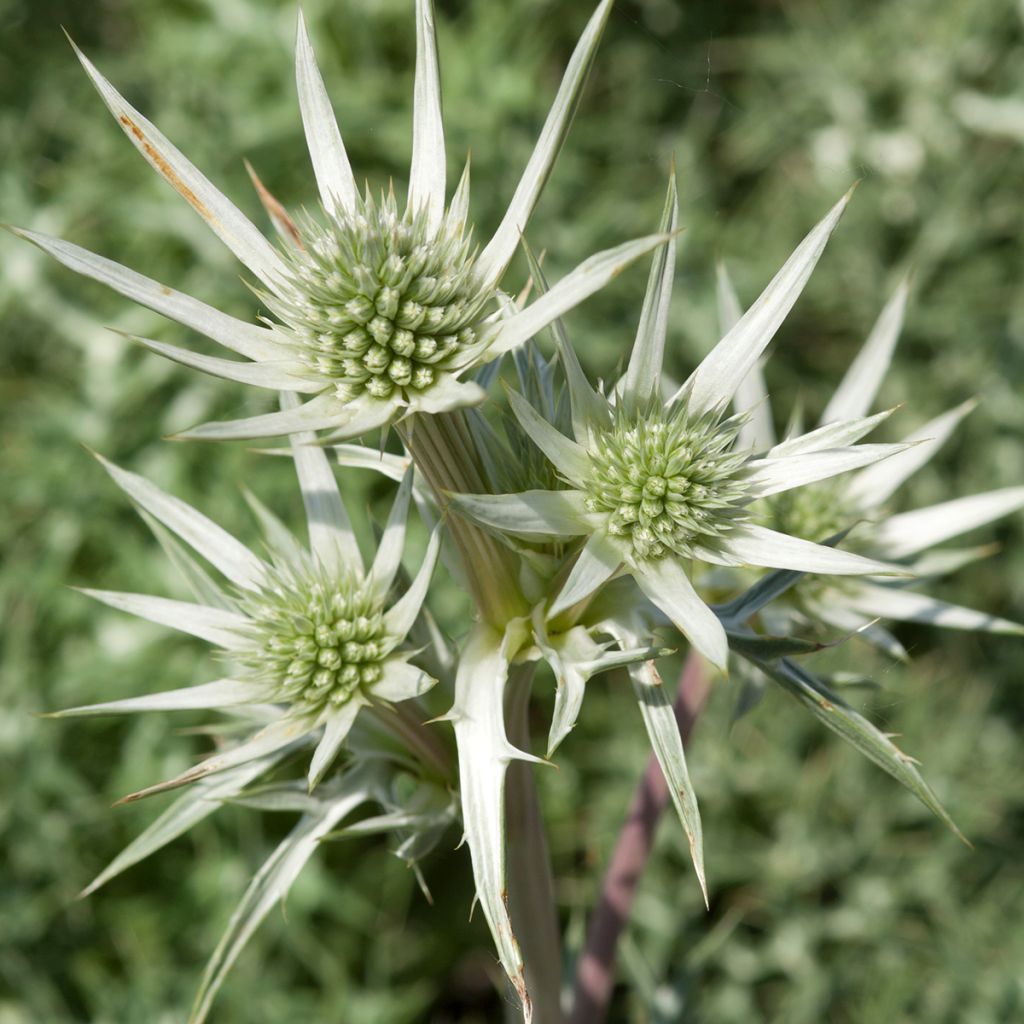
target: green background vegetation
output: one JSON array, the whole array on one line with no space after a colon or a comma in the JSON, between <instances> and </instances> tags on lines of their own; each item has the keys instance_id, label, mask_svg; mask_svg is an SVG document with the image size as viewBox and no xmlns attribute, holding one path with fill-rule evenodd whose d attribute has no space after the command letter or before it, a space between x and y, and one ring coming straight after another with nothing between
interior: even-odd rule
<instances>
[{"instance_id":1,"label":"green background vegetation","mask_svg":"<svg viewBox=\"0 0 1024 1024\"><path fill-rule=\"evenodd\" d=\"M893 430L903 432L975 393L982 406L900 500L920 503L1024 481L1024 240L1024 15L1011 0L972 3L622 0L613 14L587 97L530 232L553 279L596 248L649 230L657 220L670 155L679 160L683 237L669 368L681 377L714 341L713 260L722 255L748 302L814 221L858 177L863 185L802 300L780 333L768 371L775 407L819 410L901 272L914 268L914 300L884 403L906 402ZM73 896L159 810L150 804L111 811L117 796L184 767L202 747L188 716L52 723L32 712L199 681L205 669L196 645L93 604L66 585L178 592L154 540L80 444L86 443L196 503L243 538L256 539L237 487L243 481L294 522L300 519L288 466L236 446L169 445L160 436L205 419L260 410L260 397L138 352L103 325L180 341L184 332L47 262L34 248L0 238L3 655L0 664L0 1024L179 1021L235 899L288 822L231 807L83 903ZM1024 640L898 630L915 657L910 669L879 661L854 641L842 649L843 664L882 683L865 704L923 762L926 775L976 846L965 849L893 783L778 695L733 726L734 685L719 683L690 758L704 813L712 906L704 913L675 822L666 822L624 951L614 1021L991 1023L1024 1020L1024 761L1020 672ZM62 23L121 89L256 219L260 214L241 163L246 156L288 206L314 201L291 77L294 4L259 0L0 0L0 218L68 238L242 315L251 305L230 254L138 159L91 90L59 31ZM409 872L378 842L337 843L316 859L243 956L217 1003L217 1021L489 1022L502 1012L489 982L496 969L481 916L466 924L471 892L466 852L437 855L424 866L436 906L424 902ZM591 0L438 0L450 159L473 148L474 214L482 232L494 227L526 158ZM410 138L412 0L307 0L304 6L356 171L377 185L404 178ZM629 693L596 681L579 727L542 780L563 914L575 939L647 749ZM610 375L630 344L646 271L638 267L569 319L581 357L594 374ZM1004 550L940 587L943 596L1024 619L1024 550L1020 517L994 531ZM378 507L388 488L360 475L348 491L357 507ZM438 608L456 630L467 614L459 595L439 584Z\"/></svg>"}]
</instances>

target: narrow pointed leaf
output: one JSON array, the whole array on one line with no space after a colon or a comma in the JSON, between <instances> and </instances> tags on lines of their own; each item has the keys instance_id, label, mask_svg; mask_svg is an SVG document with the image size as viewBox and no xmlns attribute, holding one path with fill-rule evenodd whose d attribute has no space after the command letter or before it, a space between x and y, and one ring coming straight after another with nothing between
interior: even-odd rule
<instances>
[{"instance_id":1,"label":"narrow pointed leaf","mask_svg":"<svg viewBox=\"0 0 1024 1024\"><path fill-rule=\"evenodd\" d=\"M206 969L189 1018L189 1024L201 1024L206 1020L214 998L230 969L253 933L270 911L283 900L303 867L329 832L369 797L358 776L350 776L344 791L323 806L321 812L303 817L256 874L232 917L224 934Z\"/></svg>"},{"instance_id":2,"label":"narrow pointed leaf","mask_svg":"<svg viewBox=\"0 0 1024 1024\"><path fill-rule=\"evenodd\" d=\"M552 618L588 597L614 576L624 560L618 547L599 531L591 536L581 551L564 585L557 595L548 613L548 618Z\"/></svg>"},{"instance_id":3,"label":"narrow pointed leaf","mask_svg":"<svg viewBox=\"0 0 1024 1024\"><path fill-rule=\"evenodd\" d=\"M355 207L358 190L329 98L307 32L301 9L298 16L296 47L296 80L301 114L307 143L321 199L327 211L336 216Z\"/></svg>"},{"instance_id":4,"label":"narrow pointed leaf","mask_svg":"<svg viewBox=\"0 0 1024 1024\"><path fill-rule=\"evenodd\" d=\"M782 686L827 727L849 742L872 761L899 781L960 838L964 837L916 768L912 759L897 748L888 737L834 693L821 681L792 661L784 660L774 663L757 661L757 665L763 672Z\"/></svg>"},{"instance_id":5,"label":"narrow pointed leaf","mask_svg":"<svg viewBox=\"0 0 1024 1024\"><path fill-rule=\"evenodd\" d=\"M637 333L622 386L623 404L630 409L642 408L652 399L660 395L662 370L670 304L676 263L676 242L675 233L678 227L678 203L675 168L673 164L659 231L670 235L670 240L656 251L651 269Z\"/></svg>"},{"instance_id":6,"label":"narrow pointed leaf","mask_svg":"<svg viewBox=\"0 0 1024 1024\"><path fill-rule=\"evenodd\" d=\"M437 47L435 32L433 0L416 0L417 47L414 98L413 148L409 188L409 206L413 209L423 206L433 227L439 225L444 213L446 185L446 161Z\"/></svg>"},{"instance_id":7,"label":"narrow pointed leaf","mask_svg":"<svg viewBox=\"0 0 1024 1024\"><path fill-rule=\"evenodd\" d=\"M374 584L380 594L386 594L390 589L400 565L405 542L407 516L412 491L413 471L411 465L405 473L395 498L383 533L380 539L371 572Z\"/></svg>"},{"instance_id":8,"label":"narrow pointed leaf","mask_svg":"<svg viewBox=\"0 0 1024 1024\"><path fill-rule=\"evenodd\" d=\"M317 445L315 436L311 431L292 434L290 440L307 519L311 550L318 561L331 570L346 570L362 575L363 563L350 519L342 501L337 482L326 452ZM281 408L286 412L299 408L297 399L293 395L281 394Z\"/></svg>"},{"instance_id":9,"label":"narrow pointed leaf","mask_svg":"<svg viewBox=\"0 0 1024 1024\"><path fill-rule=\"evenodd\" d=\"M561 474L575 484L581 483L589 474L590 460L584 448L564 435L544 419L523 396L510 389L507 393L511 409L525 432Z\"/></svg>"},{"instance_id":10,"label":"narrow pointed leaf","mask_svg":"<svg viewBox=\"0 0 1024 1024\"><path fill-rule=\"evenodd\" d=\"M228 650L237 649L242 643L251 623L245 616L232 611L148 595L80 588L81 592L109 606L155 623L181 631Z\"/></svg>"},{"instance_id":11,"label":"narrow pointed leaf","mask_svg":"<svg viewBox=\"0 0 1024 1024\"><path fill-rule=\"evenodd\" d=\"M909 435L905 440L913 444L912 448L886 463L864 471L851 481L849 494L865 508L876 508L883 504L897 489L905 481L929 461L952 434L963 418L973 410L977 404L975 400L970 400L937 417Z\"/></svg>"},{"instance_id":12,"label":"narrow pointed leaf","mask_svg":"<svg viewBox=\"0 0 1024 1024\"><path fill-rule=\"evenodd\" d=\"M822 424L865 416L872 404L887 371L902 327L910 284L905 278L899 285L880 315L863 347L847 372L822 415Z\"/></svg>"},{"instance_id":13,"label":"narrow pointed leaf","mask_svg":"<svg viewBox=\"0 0 1024 1024\"><path fill-rule=\"evenodd\" d=\"M176 534L233 582L240 586L251 589L259 585L265 574L265 566L252 552L224 530L186 503L168 494L141 476L122 469L100 456L96 457L118 485L130 498Z\"/></svg>"},{"instance_id":14,"label":"narrow pointed leaf","mask_svg":"<svg viewBox=\"0 0 1024 1024\"><path fill-rule=\"evenodd\" d=\"M578 491L546 491L537 490L513 494L494 495L452 494L452 505L460 514L478 524L497 531L527 538L540 539L575 536L591 532L597 525L585 508L584 495Z\"/></svg>"},{"instance_id":15,"label":"narrow pointed leaf","mask_svg":"<svg viewBox=\"0 0 1024 1024\"><path fill-rule=\"evenodd\" d=\"M844 209L852 193L847 193L801 243L752 306L701 363L684 388L690 392L689 408L692 415L699 415L724 407L732 398L740 381L747 375L769 343L801 293Z\"/></svg>"},{"instance_id":16,"label":"narrow pointed leaf","mask_svg":"<svg viewBox=\"0 0 1024 1024\"><path fill-rule=\"evenodd\" d=\"M727 671L728 647L725 631L716 615L698 595L682 567L670 559L665 558L643 562L633 568L633 577L642 591L673 623L699 652L723 673Z\"/></svg>"},{"instance_id":17,"label":"narrow pointed leaf","mask_svg":"<svg viewBox=\"0 0 1024 1024\"><path fill-rule=\"evenodd\" d=\"M194 209L246 267L265 283L271 285L286 277L286 270L280 257L269 242L241 212L165 137L123 98L76 46L72 44L78 57L99 93L129 139L146 160Z\"/></svg>"},{"instance_id":18,"label":"narrow pointed leaf","mask_svg":"<svg viewBox=\"0 0 1024 1024\"><path fill-rule=\"evenodd\" d=\"M873 430L895 412L896 407L868 417L833 422L806 433L793 430L787 432L787 439L775 445L768 451L767 456L771 458L778 458L810 453L854 444Z\"/></svg>"},{"instance_id":19,"label":"narrow pointed leaf","mask_svg":"<svg viewBox=\"0 0 1024 1024\"><path fill-rule=\"evenodd\" d=\"M957 499L894 516L880 523L875 529L872 540L889 558L903 558L998 519L1024 507L1024 487L1011 487Z\"/></svg>"},{"instance_id":20,"label":"narrow pointed leaf","mask_svg":"<svg viewBox=\"0 0 1024 1024\"><path fill-rule=\"evenodd\" d=\"M88 717L137 713L141 712L210 709L264 701L268 696L267 688L251 683L229 679L222 679L203 684L130 698L67 709L52 713L47 716L55 718L70 717Z\"/></svg>"},{"instance_id":21,"label":"narrow pointed leaf","mask_svg":"<svg viewBox=\"0 0 1024 1024\"><path fill-rule=\"evenodd\" d=\"M497 231L481 254L478 265L482 274L490 281L498 282L512 257L550 173L569 129L591 67L614 0L602 0L588 23L575 49L533 152L508 208Z\"/></svg>"},{"instance_id":22,"label":"narrow pointed leaf","mask_svg":"<svg viewBox=\"0 0 1024 1024\"><path fill-rule=\"evenodd\" d=\"M496 336L486 350L489 359L514 349L534 336L550 324L606 285L632 263L656 247L669 241L669 236L659 234L634 240L591 256L553 286L551 290L520 312L501 322Z\"/></svg>"},{"instance_id":23,"label":"narrow pointed leaf","mask_svg":"<svg viewBox=\"0 0 1024 1024\"><path fill-rule=\"evenodd\" d=\"M907 444L863 444L854 446L816 451L810 453L754 460L744 466L744 474L751 498L760 498L786 491L880 462L907 450Z\"/></svg>"},{"instance_id":24,"label":"narrow pointed leaf","mask_svg":"<svg viewBox=\"0 0 1024 1024\"><path fill-rule=\"evenodd\" d=\"M440 550L441 540L441 527L437 526L432 532L422 564L412 583L399 600L388 611L384 617L385 628L392 637L404 638L410 631L423 605Z\"/></svg>"},{"instance_id":25,"label":"narrow pointed leaf","mask_svg":"<svg viewBox=\"0 0 1024 1024\"><path fill-rule=\"evenodd\" d=\"M361 708L367 702L359 699L351 699L339 708L333 708L326 718L323 734L314 751L310 764L307 777L308 789L310 793L317 787L335 760Z\"/></svg>"},{"instance_id":26,"label":"narrow pointed leaf","mask_svg":"<svg viewBox=\"0 0 1024 1024\"><path fill-rule=\"evenodd\" d=\"M959 606L908 590L865 583L860 587L850 592L846 600L850 606L865 614L884 618L924 623L944 628L981 631L1000 634L1024 635L1024 627L1020 624L979 611Z\"/></svg>"},{"instance_id":27,"label":"narrow pointed leaf","mask_svg":"<svg viewBox=\"0 0 1024 1024\"><path fill-rule=\"evenodd\" d=\"M249 440L331 428L339 428L350 423L352 410L332 394L324 393L294 409L235 420L202 424L174 435L178 440Z\"/></svg>"},{"instance_id":28,"label":"narrow pointed leaf","mask_svg":"<svg viewBox=\"0 0 1024 1024\"><path fill-rule=\"evenodd\" d=\"M398 658L393 658L384 662L384 673L382 679L372 687L371 693L380 700L395 703L421 696L428 692L438 681L418 667Z\"/></svg>"},{"instance_id":29,"label":"narrow pointed leaf","mask_svg":"<svg viewBox=\"0 0 1024 1024\"><path fill-rule=\"evenodd\" d=\"M120 294L156 312L198 332L229 349L254 360L280 360L288 356L289 350L274 340L273 331L234 318L196 299L168 287L110 260L64 240L19 228L12 228L13 233L29 241L72 271L103 284Z\"/></svg>"}]
</instances>

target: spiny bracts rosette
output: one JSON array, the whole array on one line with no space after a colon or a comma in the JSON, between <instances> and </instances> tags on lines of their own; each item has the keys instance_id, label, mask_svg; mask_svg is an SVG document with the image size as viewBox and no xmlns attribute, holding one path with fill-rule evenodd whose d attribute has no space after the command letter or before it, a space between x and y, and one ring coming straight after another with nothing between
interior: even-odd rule
<instances>
[{"instance_id":1,"label":"spiny bracts rosette","mask_svg":"<svg viewBox=\"0 0 1024 1024\"><path fill-rule=\"evenodd\" d=\"M308 395L311 400L293 409L221 423L205 423L177 436L210 439L242 439L285 435L295 431L331 429L336 439L357 437L413 413L437 413L483 401L484 391L466 377L470 370L513 349L611 281L628 264L665 241L665 234L638 239L592 255L530 306L516 306L498 288L566 137L613 2L601 0L578 42L534 150L495 234L482 243L476 259L470 251L468 167L447 204L447 164L432 0L417 0L413 137L407 208L400 216L391 195L378 203L361 197L301 14L296 41L296 77L299 105L325 223L298 222L257 182L258 193L287 250L283 253L151 123L132 107L76 47L84 68L132 144L207 223L252 274L277 321L259 325L239 319L68 242L26 230L13 229L65 265L202 334L249 361L213 357L159 341L134 339L159 354L222 378L269 389Z\"/></svg>"},{"instance_id":2,"label":"spiny bracts rosette","mask_svg":"<svg viewBox=\"0 0 1024 1024\"><path fill-rule=\"evenodd\" d=\"M254 682L266 684L272 701L317 714L332 707L338 708L358 697L370 698L373 686L383 678L385 660L398 643L386 630L384 605L377 588L367 581L310 565L306 575L292 565L273 569L258 592L240 592L239 605L253 625L247 642L234 655Z\"/></svg>"},{"instance_id":3,"label":"spiny bracts rosette","mask_svg":"<svg viewBox=\"0 0 1024 1024\"><path fill-rule=\"evenodd\" d=\"M606 517L607 533L628 543L637 559L660 558L670 554L693 558L695 541L711 542L727 532L736 520L743 517L748 493L740 472L748 456L733 450L738 428L734 420L719 424L713 414L691 421L683 405L667 416L657 406L646 416L627 417L619 411L614 428L591 436L590 467L584 486L586 510Z\"/></svg>"},{"instance_id":4,"label":"spiny bracts rosette","mask_svg":"<svg viewBox=\"0 0 1024 1024\"><path fill-rule=\"evenodd\" d=\"M853 526L844 546L874 557L904 563L914 575L926 579L948 574L995 551L994 545L964 548L938 547L945 542L1024 508L1024 487L1016 486L947 500L931 506L893 514L893 499L900 486L931 460L977 403L970 399L923 424L904 437L905 451L849 475L773 496L752 509L756 519L790 535L821 541ZM814 577L801 579L770 610L776 628L785 632L820 622L845 632L857 631L862 638L896 658L909 656L897 637L877 620L909 621L956 629L1022 634L1024 625L935 598L902 581L897 586L871 578L838 580ZM842 438L863 436L887 419L893 410L869 415L896 350L908 300L908 282L903 280L886 303L862 347L827 404L817 428L804 436ZM777 443L772 408L760 366L752 366L735 394L734 409L748 418L741 431L741 441L756 449L787 452L800 444L800 437ZM740 319L742 310L724 267L718 268L721 326L726 331Z\"/></svg>"},{"instance_id":5,"label":"spiny bracts rosette","mask_svg":"<svg viewBox=\"0 0 1024 1024\"><path fill-rule=\"evenodd\" d=\"M407 405L449 374L460 369L486 345L496 328L486 320L492 294L477 272L472 244L458 215L448 210L437 231L431 231L425 211L400 213L393 192L376 201L368 194L351 210L327 215L323 225L307 217L299 225L298 244L287 251L288 286L260 295L284 326L276 329L282 344L293 345L307 375L347 403L366 395L373 399L395 399Z\"/></svg>"},{"instance_id":6,"label":"spiny bracts rosette","mask_svg":"<svg viewBox=\"0 0 1024 1024\"><path fill-rule=\"evenodd\" d=\"M711 662L724 668L728 652L726 633L715 613L699 596L689 576L691 558L725 566L749 565L837 575L905 575L904 571L889 564L765 528L752 521L749 511L753 502L871 464L902 451L905 446L853 444L867 430L855 422L836 432L806 434L768 451L756 452L739 442L748 415L726 418L725 411L741 381L759 358L800 293L850 197L846 195L806 237L754 305L716 345L681 388L665 402L662 398L662 366L674 269L675 239L656 253L633 350L624 376L606 395L590 385L563 334L558 347L571 399L573 438L563 435L521 396L510 391L510 404L524 431L555 466L566 488L501 495L457 495L453 501L460 512L489 529L541 543L584 537L559 574L564 581L545 610L551 620L579 606L614 577L629 572L641 590ZM678 218L674 174L671 179L660 230L673 234Z\"/></svg>"},{"instance_id":7,"label":"spiny bracts rosette","mask_svg":"<svg viewBox=\"0 0 1024 1024\"><path fill-rule=\"evenodd\" d=\"M59 712L63 715L259 706L258 720L265 723L268 704L275 710L270 723L173 779L131 795L130 800L172 788L249 763L296 744L315 744L307 778L312 789L333 764L360 710L416 698L435 683L427 673L409 661L416 652L402 646L420 614L440 546L440 531L433 533L417 574L396 600L391 594L401 565L412 485L411 470L401 483L372 565L367 572L325 452L315 445L312 433L292 436L292 452L308 517L309 547L303 546L254 496L249 499L265 529L272 560L267 562L195 509L140 477L104 461L107 471L152 523L178 566L185 567L198 603L135 594L87 590L90 595L116 608L204 639L216 647L226 664L226 677L188 688ZM223 586L201 568L185 545L214 567L228 582Z\"/></svg>"}]
</instances>

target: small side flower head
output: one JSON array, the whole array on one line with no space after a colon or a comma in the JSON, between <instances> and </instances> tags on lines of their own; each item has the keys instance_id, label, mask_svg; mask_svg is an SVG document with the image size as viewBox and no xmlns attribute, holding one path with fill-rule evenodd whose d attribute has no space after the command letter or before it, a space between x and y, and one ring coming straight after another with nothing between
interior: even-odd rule
<instances>
[{"instance_id":1,"label":"small side flower head","mask_svg":"<svg viewBox=\"0 0 1024 1024\"><path fill-rule=\"evenodd\" d=\"M227 677L184 689L67 710L58 715L90 715L154 710L239 708L248 705L273 705L277 715L263 728L177 777L129 796L129 800L185 785L311 740L316 742L307 778L312 790L333 764L361 708L415 698L431 687L435 680L409 661L414 652L402 647L420 612L439 552L440 534L435 530L416 578L397 602L390 595L401 561L412 481L411 471L404 477L372 567L366 571L326 456L309 435L293 435L292 446L309 521L310 547L305 549L256 498L249 498L267 530L272 559L265 561L196 510L138 476L105 462L108 472L154 526L179 565L186 567L201 603L193 604L145 595L85 591L108 605L202 638L217 647L229 665ZM219 586L179 543L177 536L225 576L228 586Z\"/></svg>"},{"instance_id":2,"label":"small side flower head","mask_svg":"<svg viewBox=\"0 0 1024 1024\"><path fill-rule=\"evenodd\" d=\"M847 202L847 194L797 248L749 312L730 329L683 386L665 400L662 396L662 366L674 269L674 239L655 256L636 340L626 372L607 397L590 387L569 344L558 342L572 403L573 438L556 431L523 397L510 393L511 405L523 428L556 467L565 488L508 495L463 495L455 500L462 513L492 529L535 539L586 537L547 613L554 618L584 601L620 572L629 572L648 599L663 611L712 663L724 669L728 648L725 631L712 609L698 596L686 568L690 558L725 566L750 565L840 575L903 574L891 565L765 528L753 521L751 507L755 501L877 462L904 450L901 445L858 445L860 423L849 423L829 437L809 435L794 440L787 450L758 455L740 442L747 416L729 417L725 411L741 381L756 363L803 288ZM673 173L660 229L670 235L677 229L677 201Z\"/></svg>"},{"instance_id":3,"label":"small side flower head","mask_svg":"<svg viewBox=\"0 0 1024 1024\"><path fill-rule=\"evenodd\" d=\"M600 1L576 47L538 142L496 233L478 251L469 224L469 164L450 202L432 0L416 0L417 47L413 141L407 205L401 211L391 191L379 199L360 194L301 14L297 25L296 74L300 109L324 217L294 220L253 175L258 192L284 245L276 248L160 131L132 107L76 47L82 65L130 140L147 160L192 206L256 279L258 293L274 316L262 326L240 320L70 243L26 230L14 230L65 265L202 334L249 361L214 358L150 339L134 339L164 356L225 379L310 396L308 403L282 412L196 427L180 436L211 439L254 438L331 428L336 439L353 438L413 413L435 413L481 402L485 393L476 383L459 379L471 369L517 347L548 323L610 282L624 267L665 240L653 235L595 254L563 279L543 301L512 313L498 287L567 134L613 2Z\"/></svg>"}]
</instances>

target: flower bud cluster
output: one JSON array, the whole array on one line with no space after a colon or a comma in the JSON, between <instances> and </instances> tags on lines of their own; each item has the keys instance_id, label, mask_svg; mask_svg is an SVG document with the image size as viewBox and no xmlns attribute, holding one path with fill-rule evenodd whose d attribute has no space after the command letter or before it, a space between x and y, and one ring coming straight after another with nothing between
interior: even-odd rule
<instances>
[{"instance_id":1,"label":"flower bud cluster","mask_svg":"<svg viewBox=\"0 0 1024 1024\"><path fill-rule=\"evenodd\" d=\"M825 481L814 485L791 489L767 499L768 525L772 528L788 535L820 543L849 527L858 519L858 515L844 498L843 490L832 481Z\"/></svg>"},{"instance_id":2,"label":"flower bud cluster","mask_svg":"<svg viewBox=\"0 0 1024 1024\"><path fill-rule=\"evenodd\" d=\"M672 553L691 558L694 545L710 541L726 532L742 515L747 491L738 473L746 457L733 451L739 424L707 417L691 420L683 407L667 414L657 410L646 416L620 417L614 426L597 437L590 451L591 469L586 488L588 511L607 514L609 534L629 540L637 558L656 559Z\"/></svg>"},{"instance_id":3,"label":"flower bud cluster","mask_svg":"<svg viewBox=\"0 0 1024 1024\"><path fill-rule=\"evenodd\" d=\"M394 646L384 627L383 610L366 585L350 580L332 581L319 572L302 579L290 571L277 573L276 579L256 596L244 598L246 611L254 625L250 644L240 658L253 677L274 686L273 700L314 711L346 703L356 692L379 681L383 673L382 662Z\"/></svg>"},{"instance_id":4,"label":"flower bud cluster","mask_svg":"<svg viewBox=\"0 0 1024 1024\"><path fill-rule=\"evenodd\" d=\"M376 201L367 194L354 211L328 215L326 227L309 219L300 227L303 248L287 253L291 279L278 297L263 296L284 325L306 373L323 378L341 399L350 400L365 394L378 399L401 397L407 392L423 392L433 384L440 371L458 363L458 354L478 342L486 328L481 322L489 294L480 283L464 227L447 216L436 231L429 230L425 212L399 214L393 194Z\"/></svg>"}]
</instances>

